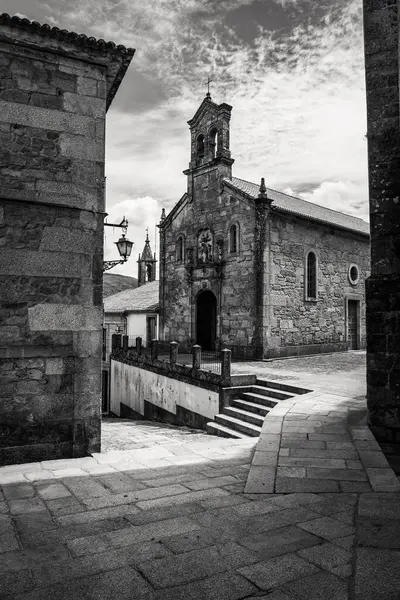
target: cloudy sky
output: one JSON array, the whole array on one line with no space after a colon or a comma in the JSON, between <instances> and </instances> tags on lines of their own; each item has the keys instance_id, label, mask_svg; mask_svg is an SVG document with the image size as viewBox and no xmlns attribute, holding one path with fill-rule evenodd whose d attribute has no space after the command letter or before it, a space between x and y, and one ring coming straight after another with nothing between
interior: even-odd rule
<instances>
[{"instance_id":1,"label":"cloudy sky","mask_svg":"<svg viewBox=\"0 0 400 600\"><path fill-rule=\"evenodd\" d=\"M107 209L110 221L119 222L125 214L130 224L127 235L135 242L133 260L111 272L137 276L136 257L143 247L146 226L155 250L155 225L159 220L162 207L169 211L187 189L183 171L189 163L189 129L187 124L205 95L207 77L212 77L211 91L213 100L232 104L231 143L234 176L258 182L263 175L269 187L298 195L307 200L368 219L366 115L362 31L362 0L0 0L0 10L137 48L126 76L108 113L107 124ZM121 230L106 228L106 259L116 258L114 244Z\"/></svg>"}]
</instances>

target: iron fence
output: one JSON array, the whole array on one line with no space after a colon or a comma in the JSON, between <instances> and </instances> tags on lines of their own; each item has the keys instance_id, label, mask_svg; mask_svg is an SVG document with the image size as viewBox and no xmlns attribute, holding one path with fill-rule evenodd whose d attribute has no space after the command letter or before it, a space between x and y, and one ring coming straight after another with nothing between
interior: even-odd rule
<instances>
[{"instance_id":1,"label":"iron fence","mask_svg":"<svg viewBox=\"0 0 400 600\"><path fill-rule=\"evenodd\" d=\"M201 351L200 366L201 370L206 371L212 372L217 374L221 374L222 366L222 356L221 351Z\"/></svg>"},{"instance_id":2,"label":"iron fence","mask_svg":"<svg viewBox=\"0 0 400 600\"><path fill-rule=\"evenodd\" d=\"M231 359L238 362L245 361L259 360L263 358L263 347L249 344L219 344L214 350L201 350L201 368L214 372L220 372L221 359L221 353L222 349L229 349L231 352ZM171 341L157 340L155 352L151 352L154 340L149 341L139 336L129 336L128 341L128 348L136 351L140 350L139 353L148 356L152 355L162 360L169 360L171 349ZM194 347L192 343L178 344L176 346L178 361L189 365L193 353ZM120 338L118 344L123 345L125 336L115 336ZM139 344L139 337L141 341Z\"/></svg>"},{"instance_id":3,"label":"iron fence","mask_svg":"<svg viewBox=\"0 0 400 600\"><path fill-rule=\"evenodd\" d=\"M184 346L179 347L178 342L161 341L155 340L150 344L143 347L141 337L129 341L128 336L113 334L112 339L112 356L116 361L120 358L124 361L131 360L140 364L152 364L158 368L163 368L162 363L168 364L167 369L169 373L175 372L187 375L203 381L208 381L220 385L229 385L231 374L231 353L229 349L202 351L200 346L196 345L190 347Z\"/></svg>"},{"instance_id":4,"label":"iron fence","mask_svg":"<svg viewBox=\"0 0 400 600\"><path fill-rule=\"evenodd\" d=\"M158 356L161 357L169 357L170 353L170 342L168 341L164 341L158 340L157 342Z\"/></svg>"}]
</instances>

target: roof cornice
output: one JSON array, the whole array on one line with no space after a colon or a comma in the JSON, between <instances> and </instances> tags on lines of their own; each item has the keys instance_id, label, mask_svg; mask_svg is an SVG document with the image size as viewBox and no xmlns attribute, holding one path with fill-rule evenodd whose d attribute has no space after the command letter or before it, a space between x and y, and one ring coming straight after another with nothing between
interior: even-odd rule
<instances>
[{"instance_id":1,"label":"roof cornice","mask_svg":"<svg viewBox=\"0 0 400 600\"><path fill-rule=\"evenodd\" d=\"M254 204L255 204L255 198L250 194L238 188L231 182L226 179L222 179L222 186L226 186L237 194L238 194L249 200Z\"/></svg>"},{"instance_id":2,"label":"roof cornice","mask_svg":"<svg viewBox=\"0 0 400 600\"><path fill-rule=\"evenodd\" d=\"M172 219L178 210L183 206L184 202L188 199L188 195L186 191L179 201L175 205L168 214L158 225L159 228L162 229L166 227L166 226L170 224Z\"/></svg>"},{"instance_id":3,"label":"roof cornice","mask_svg":"<svg viewBox=\"0 0 400 600\"><path fill-rule=\"evenodd\" d=\"M107 42L103 39L99 39L63 29L16 16L12 16L3 12L0 16L0 26L19 30L22 39L18 39L18 45L41 51L47 51L68 56L70 52L74 54L71 57L106 66L108 71L106 109L110 106L113 99L135 53L135 49L116 44L111 41ZM0 37L1 41L12 43L13 39L1 32ZM40 38L47 38L48 46L41 43ZM28 39L26 34L30 34L34 39ZM82 55L76 55L77 50Z\"/></svg>"},{"instance_id":4,"label":"roof cornice","mask_svg":"<svg viewBox=\"0 0 400 600\"><path fill-rule=\"evenodd\" d=\"M97 39L93 37L89 37L84 34L80 34L56 27L52 27L47 24L41 24L36 21L31 21L26 18L21 18L17 16L11 16L5 12L0 15L0 25L4 25L55 39L72 43L81 48L104 52L116 53L120 55L128 55L133 56L135 50L131 48L127 48L123 45L117 45L111 41L107 42L102 39Z\"/></svg>"}]
</instances>

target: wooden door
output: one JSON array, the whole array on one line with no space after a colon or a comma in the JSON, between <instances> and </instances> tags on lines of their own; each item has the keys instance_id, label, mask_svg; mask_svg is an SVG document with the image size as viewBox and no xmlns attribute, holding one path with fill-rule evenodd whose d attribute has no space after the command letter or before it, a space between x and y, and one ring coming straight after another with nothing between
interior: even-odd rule
<instances>
[{"instance_id":1,"label":"wooden door","mask_svg":"<svg viewBox=\"0 0 400 600\"><path fill-rule=\"evenodd\" d=\"M352 300L348 300L348 339L349 349L357 349L358 345L358 320L357 316L358 310L358 301Z\"/></svg>"}]
</instances>

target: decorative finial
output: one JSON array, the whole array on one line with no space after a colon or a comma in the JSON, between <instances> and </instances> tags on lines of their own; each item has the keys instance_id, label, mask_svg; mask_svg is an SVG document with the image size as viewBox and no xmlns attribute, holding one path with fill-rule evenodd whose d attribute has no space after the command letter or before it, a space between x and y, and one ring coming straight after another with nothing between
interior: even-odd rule
<instances>
[{"instance_id":1,"label":"decorative finial","mask_svg":"<svg viewBox=\"0 0 400 600\"><path fill-rule=\"evenodd\" d=\"M160 219L160 222L163 222L164 221L166 217L165 208L163 208L162 211Z\"/></svg>"},{"instance_id":2,"label":"decorative finial","mask_svg":"<svg viewBox=\"0 0 400 600\"><path fill-rule=\"evenodd\" d=\"M208 79L206 83L206 84L208 88L207 95L206 93L206 98L211 99L210 90L209 84L210 86L210 84L213 80L208 77Z\"/></svg>"},{"instance_id":3,"label":"decorative finial","mask_svg":"<svg viewBox=\"0 0 400 600\"><path fill-rule=\"evenodd\" d=\"M262 177L257 200L260 202L265 204L271 206L272 202L272 199L268 197L267 192L267 190L264 177Z\"/></svg>"},{"instance_id":4,"label":"decorative finial","mask_svg":"<svg viewBox=\"0 0 400 600\"><path fill-rule=\"evenodd\" d=\"M149 242L148 231L148 226L146 229L146 242Z\"/></svg>"},{"instance_id":5,"label":"decorative finial","mask_svg":"<svg viewBox=\"0 0 400 600\"><path fill-rule=\"evenodd\" d=\"M267 194L266 191L267 191L265 183L265 179L263 176L261 179L260 189L259 187L259 193L258 197L261 199L267 198Z\"/></svg>"}]
</instances>

